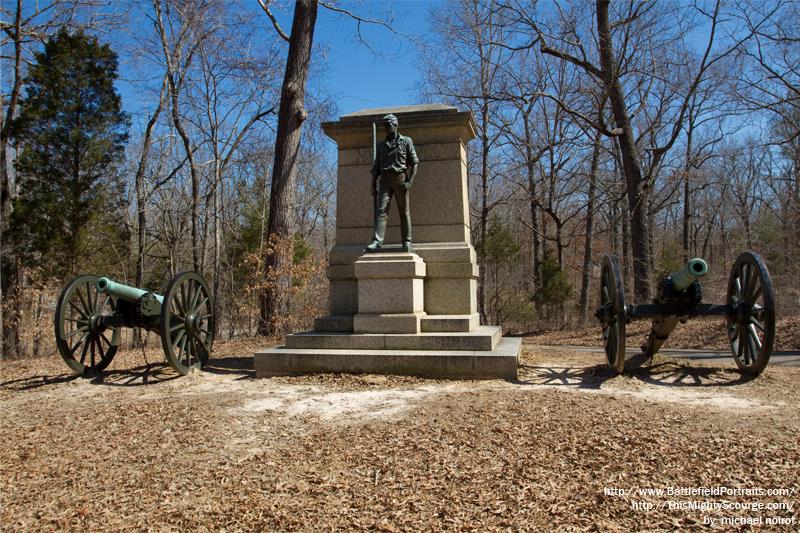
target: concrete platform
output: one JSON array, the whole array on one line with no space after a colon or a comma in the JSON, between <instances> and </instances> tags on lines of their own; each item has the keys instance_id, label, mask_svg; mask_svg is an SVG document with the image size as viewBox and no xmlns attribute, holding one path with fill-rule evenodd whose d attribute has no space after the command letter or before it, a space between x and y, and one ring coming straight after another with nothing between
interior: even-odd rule
<instances>
[{"instance_id":1,"label":"concrete platform","mask_svg":"<svg viewBox=\"0 0 800 533\"><path fill-rule=\"evenodd\" d=\"M451 351L492 351L500 341L502 333L500 326L480 326L473 331L467 332L434 332L417 334L379 333L338 333L310 331L286 336L285 347L295 349L340 349L369 350L428 350Z\"/></svg>"},{"instance_id":2,"label":"concrete platform","mask_svg":"<svg viewBox=\"0 0 800 533\"><path fill-rule=\"evenodd\" d=\"M522 338L502 337L493 350L400 350L378 349L305 349L282 346L259 351L254 354L256 377L264 377L323 372L372 373L421 376L438 378L473 379L516 379Z\"/></svg>"}]
</instances>

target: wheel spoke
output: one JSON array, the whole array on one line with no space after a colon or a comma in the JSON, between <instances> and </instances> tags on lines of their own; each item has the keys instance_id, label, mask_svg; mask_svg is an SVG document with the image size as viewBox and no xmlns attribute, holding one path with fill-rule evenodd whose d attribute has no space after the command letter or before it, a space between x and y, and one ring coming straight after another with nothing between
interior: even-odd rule
<instances>
[{"instance_id":1,"label":"wheel spoke","mask_svg":"<svg viewBox=\"0 0 800 533\"><path fill-rule=\"evenodd\" d=\"M743 263L740 268L741 276L740 275L741 283L740 300L743 301L746 293L749 282L749 266L747 263Z\"/></svg>"},{"instance_id":2,"label":"wheel spoke","mask_svg":"<svg viewBox=\"0 0 800 533\"><path fill-rule=\"evenodd\" d=\"M77 349L89 336L89 332L86 332L78 341L76 344L69 349L70 356L72 356Z\"/></svg>"},{"instance_id":3,"label":"wheel spoke","mask_svg":"<svg viewBox=\"0 0 800 533\"><path fill-rule=\"evenodd\" d=\"M749 305L751 305L755 302L754 294L758 285L760 285L758 277L751 267L749 270L750 272L750 276L748 280L744 297L744 301Z\"/></svg>"},{"instance_id":4,"label":"wheel spoke","mask_svg":"<svg viewBox=\"0 0 800 533\"><path fill-rule=\"evenodd\" d=\"M179 361L183 362L182 361L186 353L186 346L188 338L188 336L184 335L182 339L181 344L180 352L181 356L179 357Z\"/></svg>"},{"instance_id":5,"label":"wheel spoke","mask_svg":"<svg viewBox=\"0 0 800 533\"><path fill-rule=\"evenodd\" d=\"M90 296L90 300L92 300L92 308L95 312L92 314L97 314L97 308L99 301L99 292L95 289L93 292L92 289L93 287L91 285L87 285L87 291Z\"/></svg>"},{"instance_id":6,"label":"wheel spoke","mask_svg":"<svg viewBox=\"0 0 800 533\"><path fill-rule=\"evenodd\" d=\"M83 364L85 363L87 352L89 347L89 343L88 342L84 344L84 347L81 354L81 358L80 363Z\"/></svg>"},{"instance_id":7,"label":"wheel spoke","mask_svg":"<svg viewBox=\"0 0 800 533\"><path fill-rule=\"evenodd\" d=\"M96 363L96 358L94 340L90 338L90 342L91 346L90 348L91 356L91 366L94 367Z\"/></svg>"},{"instance_id":8,"label":"wheel spoke","mask_svg":"<svg viewBox=\"0 0 800 533\"><path fill-rule=\"evenodd\" d=\"M99 315L106 306L108 303L111 297L110 295L106 295L105 299L104 299L103 303L95 308L95 314Z\"/></svg>"},{"instance_id":9,"label":"wheel spoke","mask_svg":"<svg viewBox=\"0 0 800 533\"><path fill-rule=\"evenodd\" d=\"M180 301L180 295L178 291L174 296L172 300L174 309L170 309L170 311L174 316L181 317L185 316L188 313L184 310Z\"/></svg>"},{"instance_id":10,"label":"wheel spoke","mask_svg":"<svg viewBox=\"0 0 800 533\"><path fill-rule=\"evenodd\" d=\"M78 333L87 331L89 327L83 326L70 332L66 334L65 334L63 338L66 339Z\"/></svg>"},{"instance_id":11,"label":"wheel spoke","mask_svg":"<svg viewBox=\"0 0 800 533\"><path fill-rule=\"evenodd\" d=\"M740 326L740 342L743 346L743 352L745 360L745 365L750 365L753 361L753 353L751 349L752 347L750 344L749 339L747 335L744 330L744 326Z\"/></svg>"},{"instance_id":12,"label":"wheel spoke","mask_svg":"<svg viewBox=\"0 0 800 533\"><path fill-rule=\"evenodd\" d=\"M755 349L757 347L756 353L760 352L762 348L762 343L757 333L753 324L748 324L747 329L749 336L752 341Z\"/></svg>"},{"instance_id":13,"label":"wheel spoke","mask_svg":"<svg viewBox=\"0 0 800 533\"><path fill-rule=\"evenodd\" d=\"M189 296L186 291L187 287L185 283L180 283L180 303L185 315L186 314L189 314L190 310L187 304L188 304Z\"/></svg>"},{"instance_id":14,"label":"wheel spoke","mask_svg":"<svg viewBox=\"0 0 800 533\"><path fill-rule=\"evenodd\" d=\"M199 361L199 352L197 344L197 340L194 336L190 340L190 356L194 358L195 361ZM187 366L191 366L191 360L190 358L189 365Z\"/></svg>"},{"instance_id":15,"label":"wheel spoke","mask_svg":"<svg viewBox=\"0 0 800 533\"><path fill-rule=\"evenodd\" d=\"M742 340L738 326L737 327L737 340L735 341L736 345L737 358L742 361L744 361L743 357L743 353L744 349Z\"/></svg>"},{"instance_id":16,"label":"wheel spoke","mask_svg":"<svg viewBox=\"0 0 800 533\"><path fill-rule=\"evenodd\" d=\"M204 298L195 306L194 311L196 313L200 311L206 304L209 300L208 296L204 296Z\"/></svg>"},{"instance_id":17,"label":"wheel spoke","mask_svg":"<svg viewBox=\"0 0 800 533\"><path fill-rule=\"evenodd\" d=\"M749 322L754 326L759 329L762 333L766 331L764 325L755 318L751 316Z\"/></svg>"},{"instance_id":18,"label":"wheel spoke","mask_svg":"<svg viewBox=\"0 0 800 533\"><path fill-rule=\"evenodd\" d=\"M179 322L170 328L170 333L177 330L185 327L185 325L183 322Z\"/></svg>"},{"instance_id":19,"label":"wheel spoke","mask_svg":"<svg viewBox=\"0 0 800 533\"><path fill-rule=\"evenodd\" d=\"M100 336L108 345L110 349L113 346L111 342L111 341L108 340L104 333L100 333Z\"/></svg>"},{"instance_id":20,"label":"wheel spoke","mask_svg":"<svg viewBox=\"0 0 800 533\"><path fill-rule=\"evenodd\" d=\"M80 317L85 319L86 317L91 316L87 314L85 310L80 309L74 304L72 300L71 301L70 299L69 304L80 316Z\"/></svg>"},{"instance_id":21,"label":"wheel spoke","mask_svg":"<svg viewBox=\"0 0 800 533\"><path fill-rule=\"evenodd\" d=\"M173 347L177 350L180 340L185 337L186 332L185 329L181 329L178 333L174 338L172 342Z\"/></svg>"},{"instance_id":22,"label":"wheel spoke","mask_svg":"<svg viewBox=\"0 0 800 533\"><path fill-rule=\"evenodd\" d=\"M753 295L751 296L750 301L754 304L756 303L761 296L763 292L763 284L759 283L757 288Z\"/></svg>"},{"instance_id":23,"label":"wheel spoke","mask_svg":"<svg viewBox=\"0 0 800 533\"><path fill-rule=\"evenodd\" d=\"M91 316L91 309L85 300L81 290L80 285L75 291L76 295L77 294L83 309L82 314L86 316Z\"/></svg>"},{"instance_id":24,"label":"wheel spoke","mask_svg":"<svg viewBox=\"0 0 800 533\"><path fill-rule=\"evenodd\" d=\"M199 283L194 283L195 290L193 292L192 300L190 308L191 308L191 313L195 313L198 308L197 304L200 296L202 292L202 288Z\"/></svg>"},{"instance_id":25,"label":"wheel spoke","mask_svg":"<svg viewBox=\"0 0 800 533\"><path fill-rule=\"evenodd\" d=\"M746 337L746 341L748 350L751 356L751 363L755 363L758 357L759 352L756 348L756 345L751 335L748 334Z\"/></svg>"}]
</instances>

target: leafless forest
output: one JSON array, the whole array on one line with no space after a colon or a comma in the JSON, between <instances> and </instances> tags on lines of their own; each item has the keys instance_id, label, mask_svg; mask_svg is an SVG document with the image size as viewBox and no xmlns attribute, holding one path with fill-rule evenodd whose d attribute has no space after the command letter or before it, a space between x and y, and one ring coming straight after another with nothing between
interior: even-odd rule
<instances>
[{"instance_id":1,"label":"leafless forest","mask_svg":"<svg viewBox=\"0 0 800 533\"><path fill-rule=\"evenodd\" d=\"M338 117L337 100L324 91L326 51L313 42L315 19L335 16L351 35L368 26L381 29L389 39L413 42L420 68L414 87L417 102L443 102L473 111L479 136L468 144L473 236L480 263L479 304L483 320L520 333L569 327L593 321L600 258L609 252L620 256L628 297L642 302L651 297L656 281L693 255L707 259L711 270L704 290L708 301L723 300L730 266L740 251L755 250L766 259L776 288L779 315L800 310L800 3L795 1L586 1L463 0L434 3L429 15L433 32L421 34L397 26L385 3L305 0L295 2L192 0L154 0L131 2L8 0L2 6L2 126L0 145L3 358L52 354L52 315L61 285L76 273L96 273L157 291L179 270L197 270L211 283L219 316L219 339L303 329L326 308L325 264L334 239L336 153L318 123ZM49 229L76 236L76 244L61 255L38 250L11 229L15 206L26 197L16 167L26 141L15 121L26 104L28 72L47 41L62 28L85 31L113 49L140 104L132 111L125 154L100 180L104 200L82 224ZM292 27L281 27L273 13L294 11Z\"/></svg>"}]
</instances>

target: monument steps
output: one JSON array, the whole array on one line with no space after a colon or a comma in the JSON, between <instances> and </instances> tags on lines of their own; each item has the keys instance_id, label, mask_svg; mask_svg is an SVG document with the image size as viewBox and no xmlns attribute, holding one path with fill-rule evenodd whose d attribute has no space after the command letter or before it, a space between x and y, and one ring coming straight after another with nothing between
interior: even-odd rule
<instances>
[{"instance_id":1,"label":"monument steps","mask_svg":"<svg viewBox=\"0 0 800 533\"><path fill-rule=\"evenodd\" d=\"M502 334L500 326L481 326L470 332L434 332L414 334L370 333L337 333L313 331L287 335L285 344L286 348L297 349L316 349L320 348L364 350L433 350L456 351L491 351L498 345Z\"/></svg>"},{"instance_id":2,"label":"monument steps","mask_svg":"<svg viewBox=\"0 0 800 533\"><path fill-rule=\"evenodd\" d=\"M309 349L278 347L262 350L255 353L255 369L257 378L314 373L334 372L339 373L371 373L405 375L416 375L435 378L458 379L515 379L517 375L518 356L522 338L503 337L493 350L399 350L377 349Z\"/></svg>"}]
</instances>

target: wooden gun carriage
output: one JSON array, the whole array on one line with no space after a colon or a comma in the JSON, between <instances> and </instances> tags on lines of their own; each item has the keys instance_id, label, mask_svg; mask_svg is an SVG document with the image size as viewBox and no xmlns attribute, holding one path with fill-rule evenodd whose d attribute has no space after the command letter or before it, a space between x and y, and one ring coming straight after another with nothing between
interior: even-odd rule
<instances>
[{"instance_id":1,"label":"wooden gun carriage","mask_svg":"<svg viewBox=\"0 0 800 533\"><path fill-rule=\"evenodd\" d=\"M618 262L615 256L605 256L602 262L600 292L600 305L595 314L602 325L605 352L608 364L619 374L624 370L626 347L625 325L632 320L646 318L652 319L652 327L641 351L651 358L660 348L678 323L699 317L725 317L731 350L738 368L745 374L758 375L764 370L772 353L775 333L775 307L772 283L767 267L757 253L744 252L735 261L729 277L726 302L722 304L702 304L702 288L699 279L707 273L708 268L704 260L697 258L688 261L684 268L663 279L659 284L656 297L651 304L626 304L623 285Z\"/></svg>"},{"instance_id":2,"label":"wooden gun carriage","mask_svg":"<svg viewBox=\"0 0 800 533\"><path fill-rule=\"evenodd\" d=\"M66 284L59 298L55 315L55 332L58 349L65 362L77 374L84 377L95 377L110 364L118 348L121 327L139 328L159 333L167 363L182 375L188 374L192 369L202 367L212 350L215 328L213 300L207 284L199 274L192 272L181 272L173 278L162 295L92 275L78 276Z\"/></svg>"}]
</instances>

